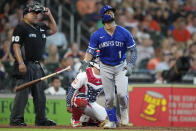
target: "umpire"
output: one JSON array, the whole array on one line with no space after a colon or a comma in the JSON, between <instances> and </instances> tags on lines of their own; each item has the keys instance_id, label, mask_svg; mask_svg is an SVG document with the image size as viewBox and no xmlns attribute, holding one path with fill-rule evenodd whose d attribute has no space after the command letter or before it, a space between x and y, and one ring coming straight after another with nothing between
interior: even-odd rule
<instances>
[{"instance_id":1,"label":"umpire","mask_svg":"<svg viewBox=\"0 0 196 131\"><path fill-rule=\"evenodd\" d=\"M46 36L56 33L57 29L56 23L51 13L49 8L46 8L39 3L34 1L26 5L23 12L24 21L16 26L12 38L12 47L14 51L15 59L16 59L14 67L15 68L14 75L16 79L16 84L19 85L33 80L44 76L44 72L40 65L39 61L40 61L45 49L46 40ZM26 123L24 121L24 109L28 101L28 96L30 92L33 97L34 108L36 116L35 121L35 125L40 126L54 126L57 124L51 120L47 119L45 112L46 102L46 97L44 93L44 86L43 82L40 82L30 87L16 93L12 112L10 118L10 126L26 126ZM38 17L41 13L47 15L49 20L49 24L47 27L44 23L39 23Z\"/></svg>"}]
</instances>

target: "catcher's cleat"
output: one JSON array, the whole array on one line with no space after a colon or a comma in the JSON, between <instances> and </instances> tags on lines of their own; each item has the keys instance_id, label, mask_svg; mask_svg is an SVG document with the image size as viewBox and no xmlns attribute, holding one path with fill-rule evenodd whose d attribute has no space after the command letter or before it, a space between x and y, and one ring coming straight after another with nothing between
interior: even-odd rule
<instances>
[{"instance_id":1,"label":"catcher's cleat","mask_svg":"<svg viewBox=\"0 0 196 131\"><path fill-rule=\"evenodd\" d=\"M112 129L116 128L116 123L115 122L111 122L108 120L103 127L105 129Z\"/></svg>"},{"instance_id":2,"label":"catcher's cleat","mask_svg":"<svg viewBox=\"0 0 196 131\"><path fill-rule=\"evenodd\" d=\"M71 124L72 127L82 127L82 123L79 121L74 121L73 119L73 122Z\"/></svg>"}]
</instances>

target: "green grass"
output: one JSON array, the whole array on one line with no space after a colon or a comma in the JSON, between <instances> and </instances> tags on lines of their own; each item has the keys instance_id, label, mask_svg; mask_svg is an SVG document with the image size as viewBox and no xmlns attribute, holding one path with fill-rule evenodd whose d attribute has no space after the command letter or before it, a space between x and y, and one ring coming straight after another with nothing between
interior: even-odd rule
<instances>
[{"instance_id":1,"label":"green grass","mask_svg":"<svg viewBox=\"0 0 196 131\"><path fill-rule=\"evenodd\" d=\"M23 128L0 128L0 131L77 131L81 130L86 131L92 131L93 129L79 129L81 128L75 129L41 129L35 128L37 129L25 128L21 129ZM104 129L94 129L96 131L110 131L119 130L117 129L106 129L108 130ZM123 129L124 130L120 129L120 131L138 131L140 130L135 130L125 129L127 130ZM145 131L147 131L146 129Z\"/></svg>"}]
</instances>

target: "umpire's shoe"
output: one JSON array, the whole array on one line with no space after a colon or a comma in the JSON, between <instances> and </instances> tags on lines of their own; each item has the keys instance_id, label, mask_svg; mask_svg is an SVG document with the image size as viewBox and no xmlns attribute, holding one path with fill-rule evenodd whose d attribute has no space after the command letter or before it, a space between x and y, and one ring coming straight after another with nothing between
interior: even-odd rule
<instances>
[{"instance_id":1,"label":"umpire's shoe","mask_svg":"<svg viewBox=\"0 0 196 131\"><path fill-rule=\"evenodd\" d=\"M35 125L38 126L56 126L56 123L54 121L47 119L46 120L38 121L35 122Z\"/></svg>"},{"instance_id":2,"label":"umpire's shoe","mask_svg":"<svg viewBox=\"0 0 196 131\"><path fill-rule=\"evenodd\" d=\"M24 121L20 120L16 121L12 121L10 122L10 126L27 126L27 125Z\"/></svg>"}]
</instances>

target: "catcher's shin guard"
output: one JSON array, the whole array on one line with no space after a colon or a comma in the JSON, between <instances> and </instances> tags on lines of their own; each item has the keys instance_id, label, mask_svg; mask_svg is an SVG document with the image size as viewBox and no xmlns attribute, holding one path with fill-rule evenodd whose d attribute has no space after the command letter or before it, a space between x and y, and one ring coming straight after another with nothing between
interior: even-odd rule
<instances>
[{"instance_id":1,"label":"catcher's shin guard","mask_svg":"<svg viewBox=\"0 0 196 131\"><path fill-rule=\"evenodd\" d=\"M82 115L84 111L84 110L78 108L74 106L73 105L72 112L72 117L75 121L79 121L81 116L82 116Z\"/></svg>"}]
</instances>

